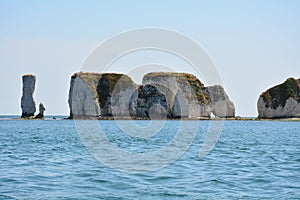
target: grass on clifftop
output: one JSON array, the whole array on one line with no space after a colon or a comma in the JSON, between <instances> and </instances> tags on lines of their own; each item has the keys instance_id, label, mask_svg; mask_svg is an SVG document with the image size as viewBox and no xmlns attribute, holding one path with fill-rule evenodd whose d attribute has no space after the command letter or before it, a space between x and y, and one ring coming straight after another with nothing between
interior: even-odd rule
<instances>
[{"instance_id":1,"label":"grass on clifftop","mask_svg":"<svg viewBox=\"0 0 300 200\"><path fill-rule=\"evenodd\" d=\"M103 73L83 72L77 72L70 77L74 79L78 76L85 82L91 93L93 97L93 98L97 98L101 105L105 104L106 98L104 97L110 97L114 89L116 84L118 83L119 88L116 88L116 90L125 87L129 85L135 85L131 78L126 75L117 73ZM100 101L100 97L102 97L101 99Z\"/></svg>"},{"instance_id":2,"label":"grass on clifftop","mask_svg":"<svg viewBox=\"0 0 300 200\"><path fill-rule=\"evenodd\" d=\"M206 105L208 105L210 100L210 96L207 90L197 77L191 74L187 73L167 72L152 72L147 74L143 77L156 77L165 76L177 78L176 79L180 86L180 84L185 85L187 82L191 87L192 93L197 97L198 101Z\"/></svg>"},{"instance_id":3,"label":"grass on clifftop","mask_svg":"<svg viewBox=\"0 0 300 200\"><path fill-rule=\"evenodd\" d=\"M23 77L35 77L35 75L31 74L24 74Z\"/></svg>"},{"instance_id":4,"label":"grass on clifftop","mask_svg":"<svg viewBox=\"0 0 300 200\"><path fill-rule=\"evenodd\" d=\"M100 73L84 72L77 72L70 77L73 79L74 79L78 76L84 81L89 89L90 92L93 97L94 98L98 97L97 96L96 92L95 92L97 88L98 82L102 74Z\"/></svg>"},{"instance_id":5,"label":"grass on clifftop","mask_svg":"<svg viewBox=\"0 0 300 200\"><path fill-rule=\"evenodd\" d=\"M285 82L281 84L271 88L263 93L262 92L261 96L266 103L266 107L270 108L275 109L280 106L284 107L286 103L287 99L291 98L295 99L299 104L300 102L300 85L299 81L293 78L288 78Z\"/></svg>"}]
</instances>

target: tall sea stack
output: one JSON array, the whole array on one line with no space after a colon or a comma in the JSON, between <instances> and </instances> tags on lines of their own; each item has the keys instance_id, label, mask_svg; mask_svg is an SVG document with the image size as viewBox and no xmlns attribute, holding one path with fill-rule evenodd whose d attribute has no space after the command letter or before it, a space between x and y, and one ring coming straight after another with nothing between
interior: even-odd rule
<instances>
[{"instance_id":1,"label":"tall sea stack","mask_svg":"<svg viewBox=\"0 0 300 200\"><path fill-rule=\"evenodd\" d=\"M35 89L36 76L35 75L27 74L25 76L24 74L22 78L23 84L23 91L21 100L22 116L20 117L24 118L34 116L34 114L36 110L35 103L33 98L33 94Z\"/></svg>"}]
</instances>

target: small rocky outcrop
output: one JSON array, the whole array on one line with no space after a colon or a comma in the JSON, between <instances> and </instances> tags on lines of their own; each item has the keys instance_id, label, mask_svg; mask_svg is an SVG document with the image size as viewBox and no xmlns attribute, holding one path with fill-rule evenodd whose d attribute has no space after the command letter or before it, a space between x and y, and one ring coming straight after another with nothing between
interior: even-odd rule
<instances>
[{"instance_id":1,"label":"small rocky outcrop","mask_svg":"<svg viewBox=\"0 0 300 200\"><path fill-rule=\"evenodd\" d=\"M35 110L36 112L35 102L33 97L34 89L35 91L36 76L29 74L27 74L22 76L22 85L23 83L22 95L21 100L22 118L26 118L34 116Z\"/></svg>"},{"instance_id":2,"label":"small rocky outcrop","mask_svg":"<svg viewBox=\"0 0 300 200\"><path fill-rule=\"evenodd\" d=\"M219 85L214 85L216 86L208 86L207 88L210 95L210 112L215 116L224 118L229 117L235 117L235 107L232 101L230 100L223 87Z\"/></svg>"},{"instance_id":3,"label":"small rocky outcrop","mask_svg":"<svg viewBox=\"0 0 300 200\"><path fill-rule=\"evenodd\" d=\"M285 82L281 84L271 88L261 94L258 100L257 105L259 115L258 118L285 118L300 117L300 79L297 80L293 78L288 78Z\"/></svg>"},{"instance_id":4,"label":"small rocky outcrop","mask_svg":"<svg viewBox=\"0 0 300 200\"><path fill-rule=\"evenodd\" d=\"M43 119L44 117L44 111L46 110L43 104L41 102L39 105L39 114L35 116L37 117L34 118L39 119Z\"/></svg>"},{"instance_id":5,"label":"small rocky outcrop","mask_svg":"<svg viewBox=\"0 0 300 200\"><path fill-rule=\"evenodd\" d=\"M212 112L216 117L233 117L235 112L234 106L221 86L206 87L193 75L185 73L180 73L158 72L146 74L143 78L142 86L136 85L131 78L124 74L108 73L86 73L81 72L74 74L71 78L69 96L70 118L75 117L79 118L98 117L104 118L108 117L123 118L146 118L150 119L175 118L184 118L191 119L204 117L209 118Z\"/></svg>"}]
</instances>

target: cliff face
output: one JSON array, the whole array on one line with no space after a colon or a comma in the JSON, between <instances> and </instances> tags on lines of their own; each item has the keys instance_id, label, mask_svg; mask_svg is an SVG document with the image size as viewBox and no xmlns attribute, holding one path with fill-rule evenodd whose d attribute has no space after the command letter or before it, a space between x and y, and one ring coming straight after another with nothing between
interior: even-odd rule
<instances>
[{"instance_id":1,"label":"cliff face","mask_svg":"<svg viewBox=\"0 0 300 200\"><path fill-rule=\"evenodd\" d=\"M71 78L70 86L68 104L69 102L70 113L70 117L77 117L79 118L84 117L82 118L89 117L96 117L100 115L100 108L98 104L97 95L96 90L100 74L92 73L84 73L81 72L74 74Z\"/></svg>"},{"instance_id":2,"label":"cliff face","mask_svg":"<svg viewBox=\"0 0 300 200\"><path fill-rule=\"evenodd\" d=\"M88 73L80 72L74 74L71 78L70 84L69 97L68 101L70 110L70 117L84 118L89 117L109 117L113 116L124 117L130 117L129 110L128 111L129 100L132 94L134 93L136 86L131 79L127 76L122 74L110 73Z\"/></svg>"},{"instance_id":3,"label":"cliff face","mask_svg":"<svg viewBox=\"0 0 300 200\"><path fill-rule=\"evenodd\" d=\"M143 79L143 84L151 84L156 86L162 91L166 94L169 109L168 116L175 118L189 118L206 117L210 117L211 112L218 117L235 117L235 109L234 104L230 100L224 89L220 85L205 87L194 75L185 73L163 73L159 72L157 73L150 73L145 75Z\"/></svg>"},{"instance_id":4,"label":"cliff face","mask_svg":"<svg viewBox=\"0 0 300 200\"><path fill-rule=\"evenodd\" d=\"M133 117L143 118L158 119L163 119L167 118L168 110L168 106L166 97L156 86L147 84L145 85L139 86L132 96L130 100L130 107L129 105L130 115Z\"/></svg>"},{"instance_id":5,"label":"cliff face","mask_svg":"<svg viewBox=\"0 0 300 200\"><path fill-rule=\"evenodd\" d=\"M33 98L33 95L35 88L36 77L33 75L27 74L29 75L25 75L22 77L23 87L22 96L21 98L22 118L34 116L35 110L36 112L35 102Z\"/></svg>"},{"instance_id":6,"label":"cliff face","mask_svg":"<svg viewBox=\"0 0 300 200\"><path fill-rule=\"evenodd\" d=\"M70 85L69 98L70 116L83 117L111 117L124 118L124 117L160 119L165 118L187 118L210 117L211 112L220 117L234 116L234 105L229 99L224 90L221 86L206 87L193 75L185 73L167 73L163 72L146 74L143 78L143 85L139 86L134 83L131 78L124 74L106 73L101 74L93 73L85 73L79 72L72 76Z\"/></svg>"},{"instance_id":7,"label":"cliff face","mask_svg":"<svg viewBox=\"0 0 300 200\"><path fill-rule=\"evenodd\" d=\"M235 115L235 108L233 102L230 100L223 87L219 85L214 85L216 86L210 86L206 88L208 89L210 96L210 110L215 116L222 117L234 117Z\"/></svg>"},{"instance_id":8,"label":"cliff face","mask_svg":"<svg viewBox=\"0 0 300 200\"><path fill-rule=\"evenodd\" d=\"M132 95L136 89L136 85L131 79L131 78L126 75L122 74L110 73L105 73L107 74L102 74L98 82L97 87L98 102L100 106L101 112L101 117L110 117L114 116L119 117L130 117L129 108L130 99Z\"/></svg>"},{"instance_id":9,"label":"cliff face","mask_svg":"<svg viewBox=\"0 0 300 200\"><path fill-rule=\"evenodd\" d=\"M202 83L193 75L185 73L168 73L157 72L146 74L143 78L143 84L149 84L154 85L160 89L166 96L169 109L168 114L169 117L180 118L187 118L206 117L210 117L209 106L209 94Z\"/></svg>"},{"instance_id":10,"label":"cliff face","mask_svg":"<svg viewBox=\"0 0 300 200\"><path fill-rule=\"evenodd\" d=\"M300 117L300 81L293 78L289 78L283 83L269 89L260 95L257 105L259 116L259 118L277 118L296 117Z\"/></svg>"}]
</instances>

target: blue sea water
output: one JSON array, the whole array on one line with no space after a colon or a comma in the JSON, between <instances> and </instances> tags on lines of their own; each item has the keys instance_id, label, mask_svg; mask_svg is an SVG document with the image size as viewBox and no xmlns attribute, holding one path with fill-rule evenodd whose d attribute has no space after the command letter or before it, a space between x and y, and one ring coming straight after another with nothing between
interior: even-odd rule
<instances>
[{"instance_id":1,"label":"blue sea water","mask_svg":"<svg viewBox=\"0 0 300 200\"><path fill-rule=\"evenodd\" d=\"M0 199L300 199L300 122L266 121L225 121L223 129L218 142L213 150L204 159L199 159L199 150L204 138L204 130L210 125L210 121L201 121L196 136L191 145L183 155L172 164L164 168L153 172L133 173L122 172L104 165L92 156L82 143L73 120L52 120L47 120L0 120ZM147 139L137 139L121 132L115 121L100 121L100 125L111 133L107 137L118 147L141 153L145 151L158 149L164 146L175 136L176 130L180 123L187 128L197 121L167 121L162 133ZM146 126L148 121L135 121L134 123ZM89 123L88 120L81 123Z\"/></svg>"}]
</instances>

